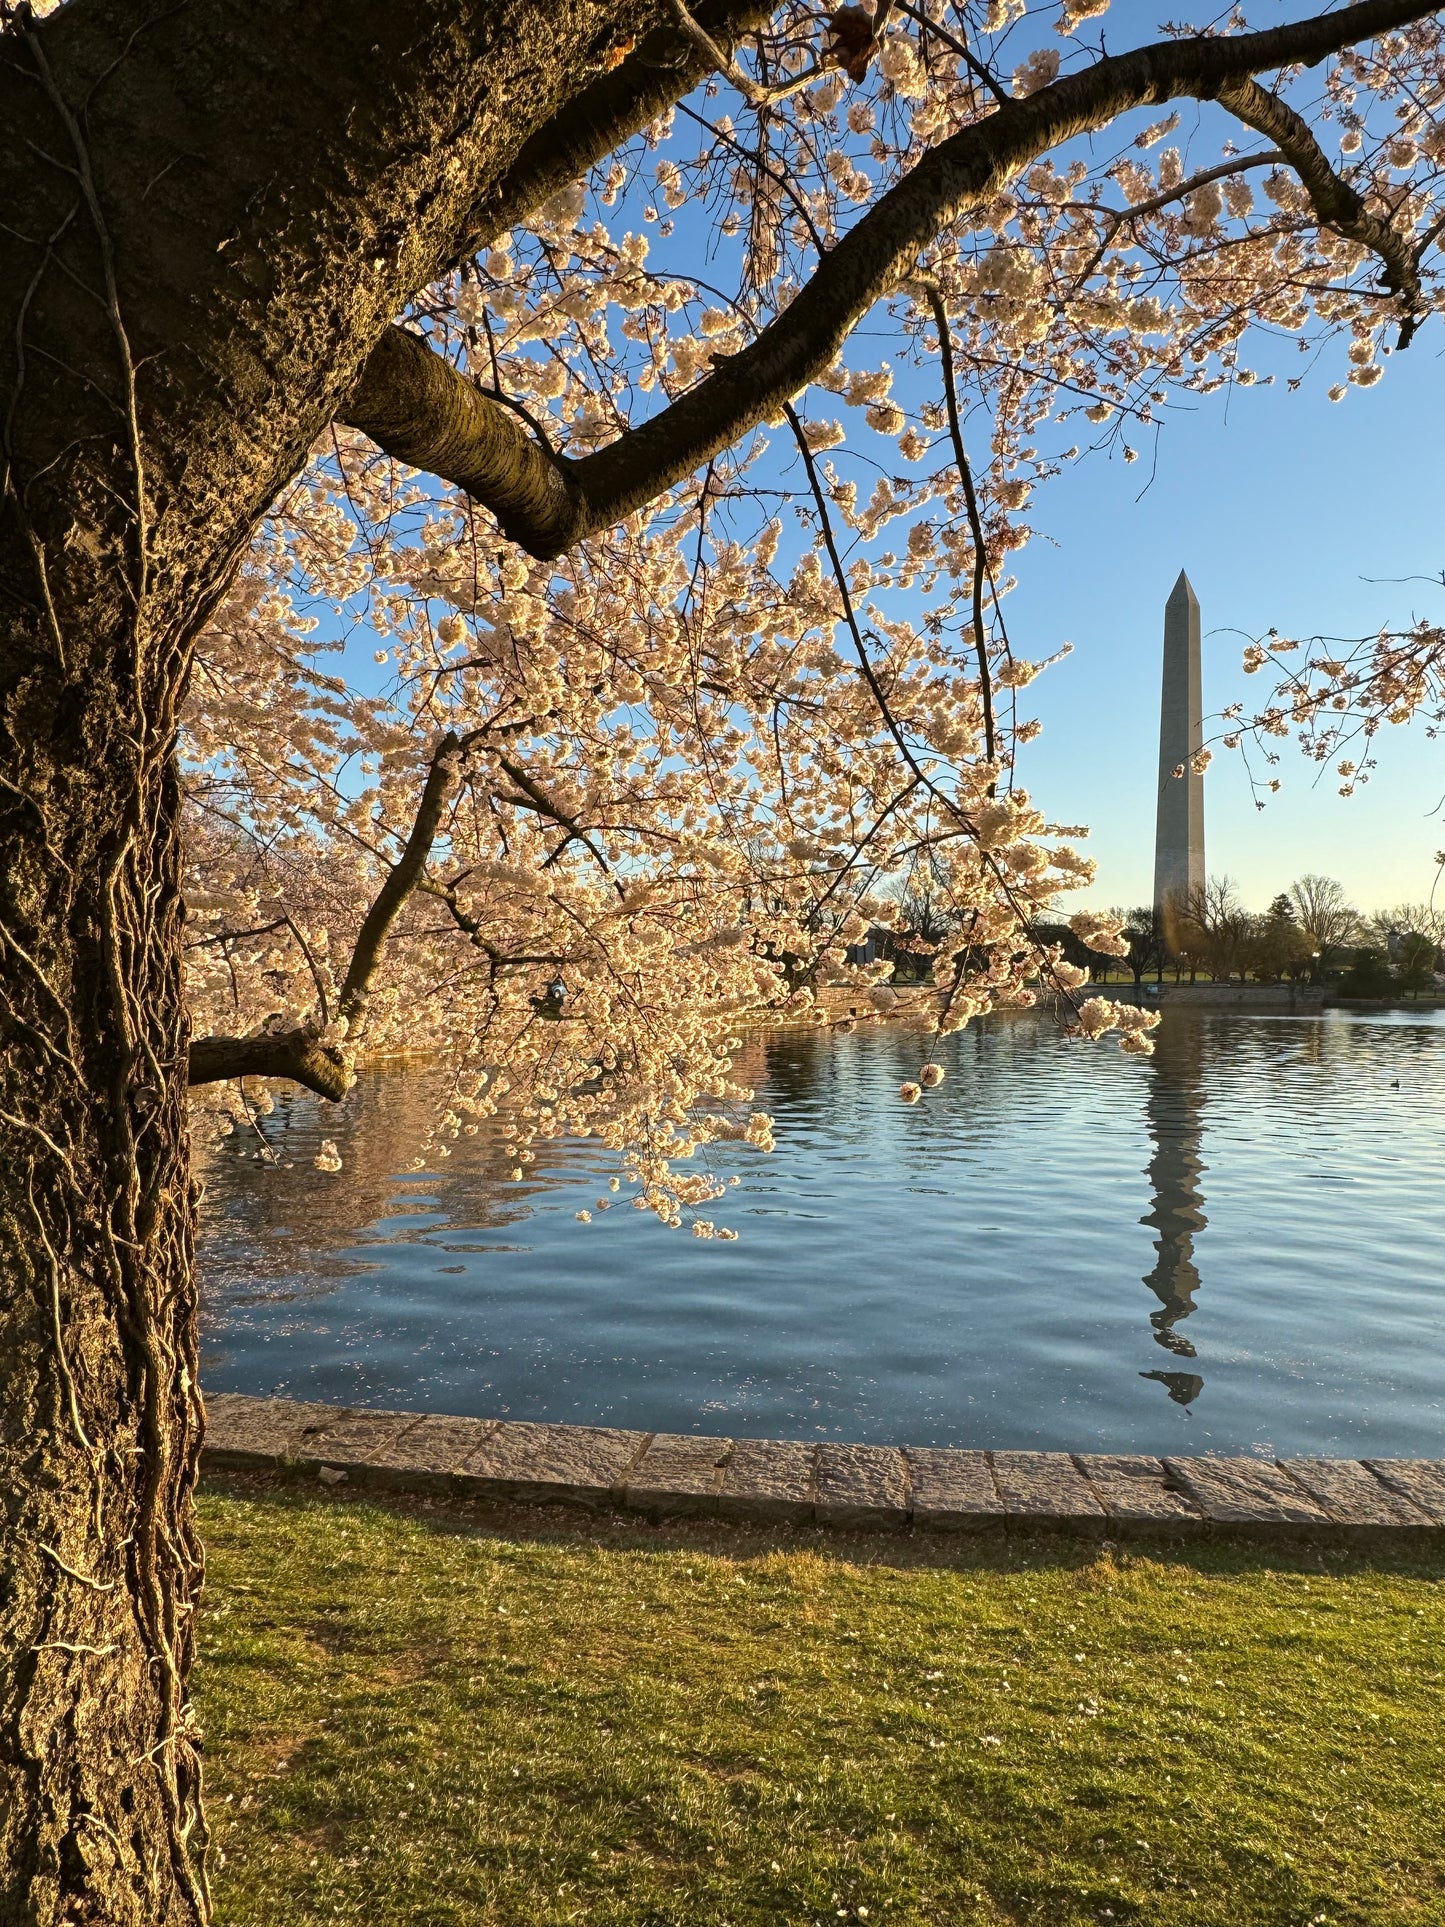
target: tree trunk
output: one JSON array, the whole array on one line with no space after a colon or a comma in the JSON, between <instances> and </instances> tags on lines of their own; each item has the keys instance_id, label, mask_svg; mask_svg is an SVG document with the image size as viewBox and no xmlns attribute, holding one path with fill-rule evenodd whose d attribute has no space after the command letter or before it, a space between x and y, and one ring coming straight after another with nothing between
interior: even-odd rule
<instances>
[{"instance_id":1,"label":"tree trunk","mask_svg":"<svg viewBox=\"0 0 1445 1927\"><path fill-rule=\"evenodd\" d=\"M187 1159L175 735L191 647L268 505L303 462L369 350L408 298L452 258L482 198L530 135L663 8L653 0L359 0L341 12L282 0L199 0L157 13L135 0L75 0L43 23L0 34L0 1070L0 1918L7 1927L188 1927L207 1918L198 1740L186 1692L202 1566L191 1511L201 1431L192 1253L195 1201Z\"/></svg>"},{"instance_id":2,"label":"tree trunk","mask_svg":"<svg viewBox=\"0 0 1445 1927\"><path fill-rule=\"evenodd\" d=\"M40 24L13 8L0 35L0 1503L0 1919L6 1927L186 1927L205 1918L197 1750L185 1693L200 1570L190 1513L199 1430L184 1091L188 1042L181 998L175 735L191 648L264 513L355 388L359 370L404 305L480 235L578 167L666 90L695 78L696 47L667 0L352 0L343 8L276 0L71 0ZM1422 0L1379 0L1249 41L1200 40L1072 77L995 117L1015 146L989 156L998 129L927 157L906 197L920 234L991 188L1000 170L1131 105L1218 92L1242 59L1273 68L1413 18ZM697 458L697 436L679 453L674 417L606 458L638 501ZM836 249L861 302L891 286L898 241L891 212ZM707 410L752 381L743 363L678 409L717 436ZM705 0L697 12L720 32L751 17L753 0ZM780 393L790 393L808 357L794 339ZM799 298L790 335L819 307L830 328L847 319ZM1328 218L1354 235L1365 218L1340 205ZM758 418L755 392L726 421Z\"/></svg>"},{"instance_id":3,"label":"tree trunk","mask_svg":"<svg viewBox=\"0 0 1445 1927\"><path fill-rule=\"evenodd\" d=\"M3 1061L0 1065L0 1477L6 1539L0 1575L0 1917L7 1922L167 1922L203 1913L190 1847L198 1844L199 1770L186 1687L202 1564L190 1513L200 1438L192 1261L194 1198L187 1171L183 1088L175 1072L186 1051L178 960L177 789L166 736L139 732L133 691L96 679L70 725L41 694L18 705L60 732L40 750L16 743L13 704L0 772L0 835ZM84 638L73 633L76 657L93 659Z\"/></svg>"}]
</instances>

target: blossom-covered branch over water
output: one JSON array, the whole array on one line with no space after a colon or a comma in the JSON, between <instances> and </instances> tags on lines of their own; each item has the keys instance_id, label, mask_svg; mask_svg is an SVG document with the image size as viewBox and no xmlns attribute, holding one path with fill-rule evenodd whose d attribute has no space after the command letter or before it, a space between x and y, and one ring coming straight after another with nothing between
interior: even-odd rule
<instances>
[{"instance_id":1,"label":"blossom-covered branch over water","mask_svg":"<svg viewBox=\"0 0 1445 1927\"><path fill-rule=\"evenodd\" d=\"M1016 654L1004 610L1034 491L1096 447L1149 430L1180 396L1251 382L1250 331L1294 331L1310 347L1340 337L1350 383L1376 380L1380 350L1438 300L1429 240L1442 162L1438 21L1426 17L1312 70L1283 69L1273 110L1226 88L1206 120L1224 158L1185 167L1177 112L1115 123L1108 153L1060 143L942 222L877 306L869 339L826 358L800 404L806 463L767 419L689 479L550 562L507 540L478 502L383 455L357 429L332 428L266 522L234 591L203 639L185 725L191 834L189 978L201 1033L304 1029L330 1049L442 1047L456 1064L442 1141L503 1105L521 1170L538 1135L598 1133L665 1217L718 1195L714 1175L679 1176L672 1162L733 1131L749 1100L728 1071L740 1020L764 1008L821 1015L816 988L887 973L845 961L870 924L899 922L889 879L926 857L964 943L937 956L941 1031L1030 996L1040 973L1078 1005L1077 1029L1148 1051L1147 1018L1082 991L1083 974L1026 939L1039 911L1092 878L1092 864L1028 802L1018 756L1037 731L1020 696L1060 637ZM846 8L826 33L808 10L785 7L733 45L729 67L472 251L417 302L405 326L478 395L503 408L539 461L573 464L647 434L786 319L841 245L950 144L1097 65L1098 3L1061 12L1052 43L1029 50L1022 9L885 8L877 38ZM362 917L409 838L438 742L462 746L423 868L389 935L360 1026L334 1020ZM1004 706L992 759L982 730L988 697ZM1282 145L1248 150L1263 115ZM949 392L941 379L939 315L947 316ZM1419 272L1402 276L1396 256L1411 235Z\"/></svg>"},{"instance_id":2,"label":"blossom-covered branch over water","mask_svg":"<svg viewBox=\"0 0 1445 1927\"><path fill-rule=\"evenodd\" d=\"M1007 602L1039 492L1097 448L1131 455L1175 407L1266 376L1284 338L1346 394L1434 325L1440 303L1442 19L1428 0L1369 0L1254 31L1240 11L1116 53L1097 0L1040 19L1014 0L887 0L824 14L795 0L354 0L344 9L206 0L155 13L134 0L0 1L0 1392L19 1440L0 1561L0 1641L31 1658L0 1678L0 1726L24 1756L0 1806L0 1915L196 1927L207 1918L198 1738L188 1685L203 1564L192 1504L203 1426L186 1094L286 1078L343 1098L361 1050L427 1050L448 1067L435 1149L488 1122L524 1174L545 1138L590 1133L636 1206L706 1231L726 1180L707 1147L769 1143L773 1125L734 1069L743 1023L760 1010L815 1017L830 979L865 1001L889 966L863 962L874 925L931 954L939 1032L1052 989L1073 1029L1147 1051L1147 1021L1092 991L1065 942L1030 934L1093 875L1076 831L1046 821L1029 796L1030 683L1068 640L1011 628ZM1077 914L1072 932L1106 957L1128 947L1116 918Z\"/></svg>"}]
</instances>

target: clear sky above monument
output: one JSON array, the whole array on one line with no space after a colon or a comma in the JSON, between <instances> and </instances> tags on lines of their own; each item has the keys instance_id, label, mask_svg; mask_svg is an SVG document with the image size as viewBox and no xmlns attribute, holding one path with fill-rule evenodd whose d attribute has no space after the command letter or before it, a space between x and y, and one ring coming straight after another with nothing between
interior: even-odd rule
<instances>
[{"instance_id":1,"label":"clear sky above monument","mask_svg":"<svg viewBox=\"0 0 1445 1927\"><path fill-rule=\"evenodd\" d=\"M1340 344L1315 368L1286 334L1271 348L1251 336L1248 364L1277 376L1276 383L1201 400L1192 414L1171 409L1154 451L1144 442L1135 466L1097 454L1037 493L1029 517L1039 535L1014 561L1019 586L1006 605L1010 631L1021 653L1038 658L1070 639L1076 651L1029 690L1046 734L1025 752L1020 774L1044 807L1068 822L1089 822L1100 875L1094 902L1144 904L1152 884L1163 605L1182 567L1202 602L1205 719L1235 698L1262 700L1267 677L1242 675L1243 641L1273 625L1290 634L1360 635L1417 612L1445 619L1445 467L1439 456L1439 423L1445 419L1445 323L1431 321L1404 355L1391 355L1380 383L1333 406L1324 393L1344 359ZM1280 746L1284 791L1257 812L1241 759L1219 750L1205 783L1209 870L1233 875L1249 901L1261 904L1304 870L1336 875L1364 908L1428 896L1445 836L1445 745L1414 729L1385 731L1377 740L1378 772L1350 801L1338 797L1338 776L1317 774L1288 743ZM1139 0L1116 0L1100 23L1112 51L1158 37L1163 19L1182 17ZM1217 154L1203 122L1193 129L1187 114L1175 140ZM1299 14L1293 4L1250 13L1252 27ZM1284 380L1301 374L1305 386L1290 395ZM1435 575L1436 584L1385 579ZM1035 43L1048 39L1041 14Z\"/></svg>"},{"instance_id":2,"label":"clear sky above monument","mask_svg":"<svg viewBox=\"0 0 1445 1927\"><path fill-rule=\"evenodd\" d=\"M1037 658L1070 639L1076 650L1029 691L1046 733L1026 754L1022 774L1044 808L1091 825L1100 877L1094 900L1134 904L1148 900L1152 871L1163 605L1182 566L1202 602L1205 718L1236 698L1263 699L1266 676L1245 677L1239 663L1245 639L1274 625L1288 634L1363 634L1416 612L1445 616L1445 479L1434 425L1445 417L1445 329L1432 323L1406 354L1391 356L1384 381L1333 406L1318 379L1291 395L1282 382L1202 401L1194 414L1173 413L1159 436L1153 481L1147 447L1134 467L1098 455L1038 493L1031 520L1039 535L1015 560L1019 586L1008 602L1009 629L1020 652ZM1304 870L1337 875L1364 908L1428 896L1444 836L1445 744L1428 742L1422 729L1401 729L1377 738L1378 772L1350 801L1286 742L1278 768L1285 790L1257 812L1241 758L1219 750L1205 783L1210 870L1235 876L1248 900L1262 903ZM1290 374L1303 359L1287 341L1272 364Z\"/></svg>"}]
</instances>

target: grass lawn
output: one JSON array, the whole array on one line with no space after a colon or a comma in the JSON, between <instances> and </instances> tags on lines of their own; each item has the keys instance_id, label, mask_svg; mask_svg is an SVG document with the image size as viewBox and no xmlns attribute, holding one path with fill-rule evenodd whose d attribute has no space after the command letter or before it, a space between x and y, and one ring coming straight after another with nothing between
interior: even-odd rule
<instances>
[{"instance_id":1,"label":"grass lawn","mask_svg":"<svg viewBox=\"0 0 1445 1927\"><path fill-rule=\"evenodd\" d=\"M297 1485L215 1479L201 1500L211 1565L195 1695L205 1730L221 1927L299 1927L338 1920L447 1926L750 1927L811 1923L1168 1923L1170 1927L1386 1927L1445 1922L1445 1547L1378 1556L1229 1544L1109 1550L1060 1537L932 1539L641 1523L568 1514L340 1499Z\"/></svg>"}]
</instances>

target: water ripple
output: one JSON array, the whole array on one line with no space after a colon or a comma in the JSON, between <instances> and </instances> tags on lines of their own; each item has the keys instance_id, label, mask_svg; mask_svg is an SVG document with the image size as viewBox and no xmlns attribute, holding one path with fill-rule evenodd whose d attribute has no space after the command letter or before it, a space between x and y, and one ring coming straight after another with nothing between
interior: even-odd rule
<instances>
[{"instance_id":1,"label":"water ripple","mask_svg":"<svg viewBox=\"0 0 1445 1927\"><path fill-rule=\"evenodd\" d=\"M917 1037L892 1027L832 1040L788 1032L751 1043L745 1074L777 1119L777 1153L765 1158L735 1146L741 1182L716 1213L743 1234L735 1245L706 1244L624 1209L578 1224L610 1174L594 1145L560 1144L522 1186L507 1183L503 1147L485 1136L461 1141L435 1171L401 1176L431 1117L425 1076L369 1075L339 1118L304 1092L287 1095L264 1126L281 1166L267 1169L238 1136L210 1155L202 1241L206 1379L211 1388L673 1430L1059 1449L1429 1454L1442 1452L1445 1297L1439 1279L1441 1161L1445 1148L1445 1022L1398 1012L1385 1017L1170 1016L1152 1061L1072 1043L1036 1017L990 1019L946 1042L947 1082L913 1109L895 1097L920 1060ZM310 1167L323 1133L338 1140L345 1168L329 1177Z\"/></svg>"}]
</instances>

